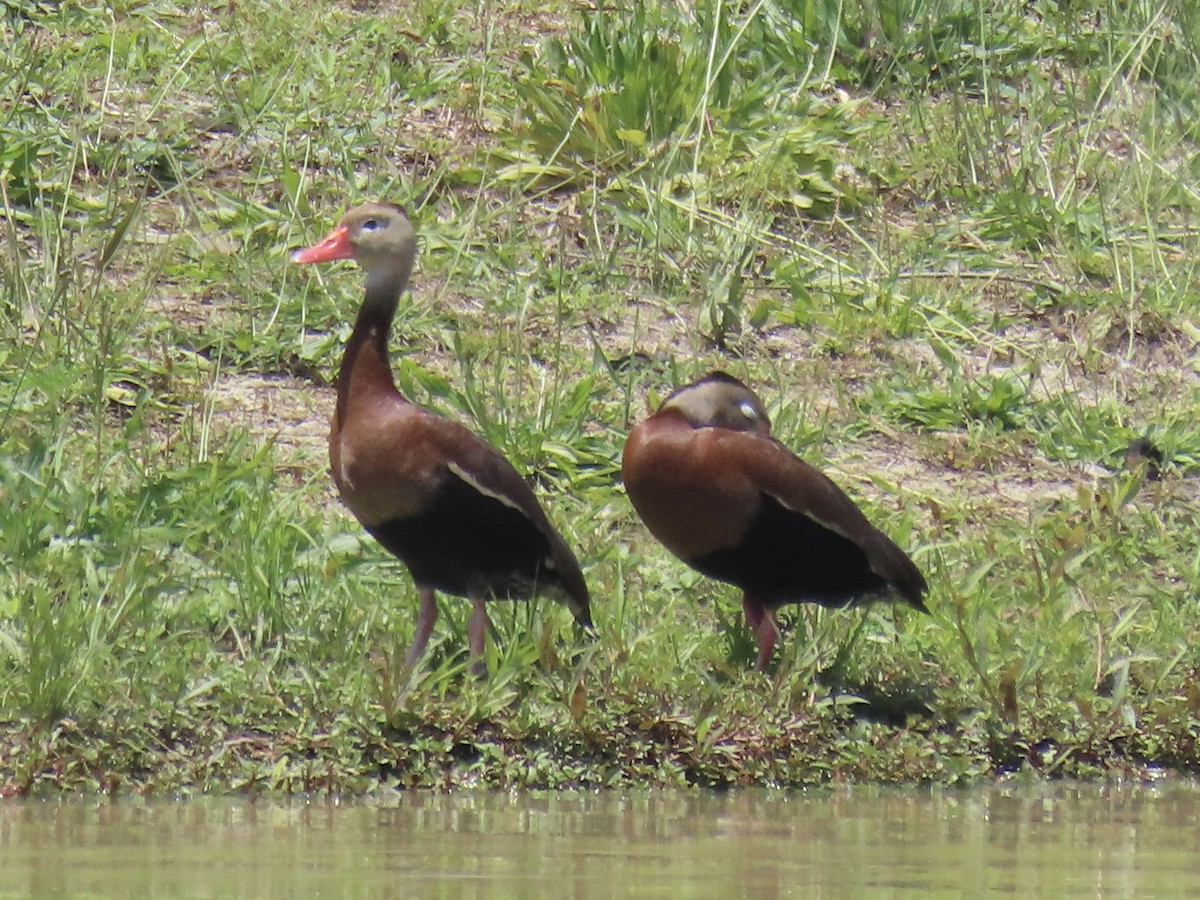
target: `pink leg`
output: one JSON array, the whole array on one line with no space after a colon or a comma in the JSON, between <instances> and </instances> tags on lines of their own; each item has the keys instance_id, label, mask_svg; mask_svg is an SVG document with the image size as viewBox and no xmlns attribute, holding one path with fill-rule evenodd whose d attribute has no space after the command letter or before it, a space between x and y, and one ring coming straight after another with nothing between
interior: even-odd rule
<instances>
[{"instance_id":1,"label":"pink leg","mask_svg":"<svg viewBox=\"0 0 1200 900\"><path fill-rule=\"evenodd\" d=\"M472 597L473 610L468 625L469 646L473 672L479 675L486 674L486 665L483 660L486 633L489 621L484 600L479 597Z\"/></svg>"},{"instance_id":2,"label":"pink leg","mask_svg":"<svg viewBox=\"0 0 1200 900\"><path fill-rule=\"evenodd\" d=\"M765 672L772 658L778 633L778 628L774 610L763 606L748 595L744 595L743 604L747 622L756 635L759 650L756 667L759 672Z\"/></svg>"},{"instance_id":3,"label":"pink leg","mask_svg":"<svg viewBox=\"0 0 1200 900\"><path fill-rule=\"evenodd\" d=\"M418 587L420 603L414 639L412 644L405 658L405 667L411 669L422 655L429 640L438 617L438 611L436 603L434 589L426 587Z\"/></svg>"}]
</instances>

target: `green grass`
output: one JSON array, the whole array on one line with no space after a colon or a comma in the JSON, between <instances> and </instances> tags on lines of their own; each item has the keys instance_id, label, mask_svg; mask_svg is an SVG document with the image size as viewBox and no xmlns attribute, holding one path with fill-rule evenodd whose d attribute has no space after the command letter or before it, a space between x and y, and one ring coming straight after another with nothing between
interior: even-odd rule
<instances>
[{"instance_id":1,"label":"green grass","mask_svg":"<svg viewBox=\"0 0 1200 900\"><path fill-rule=\"evenodd\" d=\"M1197 115L1200 19L1188 3L793 0L579 11L574 6L261 4L197 11L167 2L4 4L0 173L0 794L61 790L369 791L379 787L808 784L834 780L971 782L1011 772L1092 777L1200 769L1200 543L1194 527L1200 440ZM336 502L322 438L336 369L362 285L352 267L313 272L287 265L289 251L323 233L346 206L368 196L404 202L422 234L422 259L394 328L396 378L408 395L474 427L525 471L581 560L593 594L597 637L585 638L553 602L494 606L486 681L466 673L466 604L447 599L425 663L410 682L401 676L417 600L408 574L374 545ZM736 593L686 570L646 534L618 484L626 431L674 386L719 365L758 385L782 440L839 481L929 575L933 615L789 607L776 671L758 677ZM1163 479L1143 483L1121 467L1126 444L1146 434L1166 453Z\"/></svg>"}]
</instances>

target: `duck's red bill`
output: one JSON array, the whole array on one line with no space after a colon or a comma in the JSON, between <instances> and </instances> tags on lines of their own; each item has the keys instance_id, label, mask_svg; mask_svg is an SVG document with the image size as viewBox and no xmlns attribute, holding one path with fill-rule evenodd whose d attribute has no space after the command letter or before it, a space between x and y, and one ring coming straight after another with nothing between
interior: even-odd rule
<instances>
[{"instance_id":1,"label":"duck's red bill","mask_svg":"<svg viewBox=\"0 0 1200 900\"><path fill-rule=\"evenodd\" d=\"M354 254L353 248L349 241L349 230L343 226L338 226L325 239L316 244L296 252L292 257L293 263L317 263L352 258Z\"/></svg>"}]
</instances>

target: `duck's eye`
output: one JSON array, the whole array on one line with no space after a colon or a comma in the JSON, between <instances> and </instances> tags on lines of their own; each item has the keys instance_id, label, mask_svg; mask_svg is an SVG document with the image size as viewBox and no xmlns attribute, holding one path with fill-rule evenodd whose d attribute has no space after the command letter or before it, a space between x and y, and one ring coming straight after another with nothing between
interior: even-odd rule
<instances>
[{"instance_id":1,"label":"duck's eye","mask_svg":"<svg viewBox=\"0 0 1200 900\"><path fill-rule=\"evenodd\" d=\"M382 226L379 220L372 218L364 221L361 226L361 230L370 232L377 230L382 227Z\"/></svg>"},{"instance_id":2,"label":"duck's eye","mask_svg":"<svg viewBox=\"0 0 1200 900\"><path fill-rule=\"evenodd\" d=\"M759 417L756 409L753 404L748 401L742 401L739 405L739 409L745 418L751 421L756 421Z\"/></svg>"}]
</instances>

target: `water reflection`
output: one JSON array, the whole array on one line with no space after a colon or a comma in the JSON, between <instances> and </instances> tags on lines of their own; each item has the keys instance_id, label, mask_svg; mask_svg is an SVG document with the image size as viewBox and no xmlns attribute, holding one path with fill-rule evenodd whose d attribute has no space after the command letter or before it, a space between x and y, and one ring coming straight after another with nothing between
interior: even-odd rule
<instances>
[{"instance_id":1,"label":"water reflection","mask_svg":"<svg viewBox=\"0 0 1200 900\"><path fill-rule=\"evenodd\" d=\"M1013 893L1064 896L1126 896L1188 891L1200 883L1200 786L1182 783L1156 787L1055 785L967 792L852 789L804 793L750 791L719 795L692 793L492 795L488 794L400 794L386 804L280 803L209 800L184 802L9 802L0 804L0 896L266 897L271 896L376 897L817 896Z\"/></svg>"}]
</instances>

